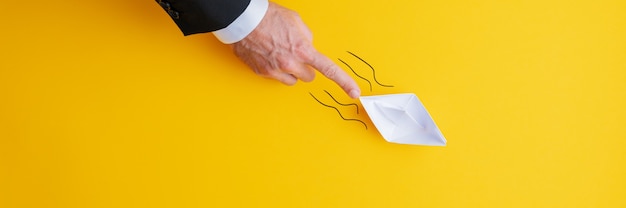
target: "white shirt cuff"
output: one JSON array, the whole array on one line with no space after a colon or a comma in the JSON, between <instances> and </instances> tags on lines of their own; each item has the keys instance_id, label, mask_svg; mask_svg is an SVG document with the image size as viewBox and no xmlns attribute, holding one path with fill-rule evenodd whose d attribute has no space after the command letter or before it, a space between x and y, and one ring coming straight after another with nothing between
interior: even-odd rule
<instances>
[{"instance_id":1,"label":"white shirt cuff","mask_svg":"<svg viewBox=\"0 0 626 208\"><path fill-rule=\"evenodd\" d=\"M261 21L265 15L265 14L268 9L269 4L268 0L251 0L248 6L241 15L237 18L229 25L225 28L212 32L220 41L226 44L229 44L237 42L241 40L251 33Z\"/></svg>"}]
</instances>

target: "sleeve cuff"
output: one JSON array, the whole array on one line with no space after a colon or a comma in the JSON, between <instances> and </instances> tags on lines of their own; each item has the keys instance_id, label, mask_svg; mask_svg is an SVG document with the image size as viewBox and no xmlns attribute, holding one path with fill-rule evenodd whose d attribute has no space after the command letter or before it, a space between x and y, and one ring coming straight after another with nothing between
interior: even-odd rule
<instances>
[{"instance_id":1,"label":"sleeve cuff","mask_svg":"<svg viewBox=\"0 0 626 208\"><path fill-rule=\"evenodd\" d=\"M263 18L268 8L269 4L268 0L251 0L248 6L240 16L235 19L232 23L225 28L212 32L222 43L229 44L234 43L240 41L253 31Z\"/></svg>"}]
</instances>

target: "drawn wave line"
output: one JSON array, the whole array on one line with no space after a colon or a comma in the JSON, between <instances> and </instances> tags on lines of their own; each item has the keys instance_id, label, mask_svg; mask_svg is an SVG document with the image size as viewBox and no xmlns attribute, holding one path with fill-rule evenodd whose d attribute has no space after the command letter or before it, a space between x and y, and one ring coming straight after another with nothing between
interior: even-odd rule
<instances>
[{"instance_id":1,"label":"drawn wave line","mask_svg":"<svg viewBox=\"0 0 626 208\"><path fill-rule=\"evenodd\" d=\"M349 51L346 51L350 54L363 62L371 68L373 72L373 77L376 83L380 85L380 86L387 87L394 87L393 85L389 85L381 84L376 78L376 74L374 69L370 64L360 57L353 53Z\"/></svg>"},{"instance_id":2,"label":"drawn wave line","mask_svg":"<svg viewBox=\"0 0 626 208\"><path fill-rule=\"evenodd\" d=\"M343 120L350 121L356 121L361 123L365 126L366 130L368 129L367 125L362 121L358 119L348 119L344 117L336 107L325 104L316 98L313 94L309 92L310 95L319 103L324 106L335 109L335 110Z\"/></svg>"},{"instance_id":3,"label":"drawn wave line","mask_svg":"<svg viewBox=\"0 0 626 208\"><path fill-rule=\"evenodd\" d=\"M338 60L342 62L344 64L358 77L366 81L367 83L368 81L370 92L372 92L372 85L370 81L362 76L358 74L354 71L352 67L342 60L343 59L338 58Z\"/></svg>"},{"instance_id":4,"label":"drawn wave line","mask_svg":"<svg viewBox=\"0 0 626 208\"><path fill-rule=\"evenodd\" d=\"M347 104L341 103L334 98L328 91L324 90L324 92L330 96L337 104L344 106L355 106L356 108L356 113L359 114L359 108L357 104L355 103L349 103Z\"/></svg>"}]
</instances>

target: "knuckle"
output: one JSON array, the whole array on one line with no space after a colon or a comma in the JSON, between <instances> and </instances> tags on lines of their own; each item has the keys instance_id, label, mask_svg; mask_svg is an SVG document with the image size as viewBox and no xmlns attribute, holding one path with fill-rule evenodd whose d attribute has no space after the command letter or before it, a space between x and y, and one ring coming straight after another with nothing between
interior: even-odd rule
<instances>
[{"instance_id":1,"label":"knuckle","mask_svg":"<svg viewBox=\"0 0 626 208\"><path fill-rule=\"evenodd\" d=\"M293 61L284 60L283 61L279 61L278 66L281 70L286 71L293 71L294 65L292 62Z\"/></svg>"},{"instance_id":2,"label":"knuckle","mask_svg":"<svg viewBox=\"0 0 626 208\"><path fill-rule=\"evenodd\" d=\"M337 69L336 69L331 65L327 65L327 66L321 69L320 69L323 74L328 78L332 80L334 80L337 76Z\"/></svg>"},{"instance_id":3,"label":"knuckle","mask_svg":"<svg viewBox=\"0 0 626 208\"><path fill-rule=\"evenodd\" d=\"M310 57L311 57L311 48L310 44L306 43L302 43L295 46L294 55L301 59L306 60Z\"/></svg>"}]
</instances>

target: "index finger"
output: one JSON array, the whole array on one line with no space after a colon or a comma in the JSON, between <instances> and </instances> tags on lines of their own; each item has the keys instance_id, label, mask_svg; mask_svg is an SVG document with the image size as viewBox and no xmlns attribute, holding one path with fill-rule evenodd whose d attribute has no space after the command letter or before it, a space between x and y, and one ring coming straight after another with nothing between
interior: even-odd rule
<instances>
[{"instance_id":1,"label":"index finger","mask_svg":"<svg viewBox=\"0 0 626 208\"><path fill-rule=\"evenodd\" d=\"M358 98L361 92L359 87L353 79L344 71L337 65L327 57L315 50L308 59L306 63L312 66L329 79L333 81L337 84L352 98Z\"/></svg>"}]
</instances>

